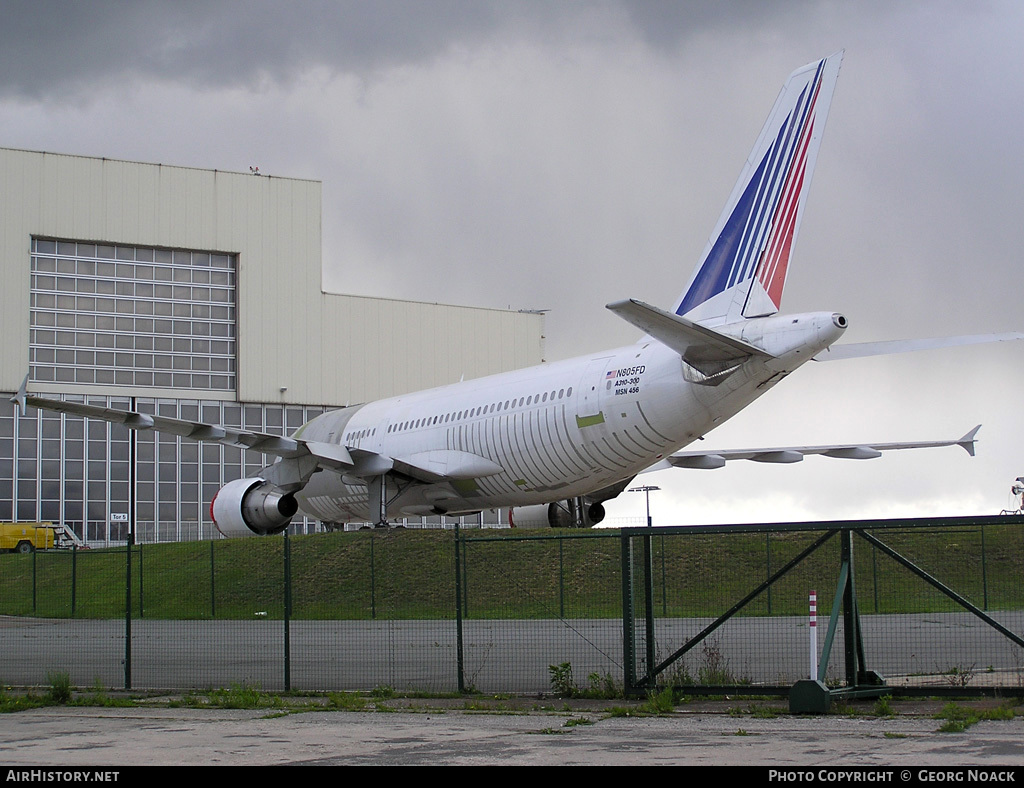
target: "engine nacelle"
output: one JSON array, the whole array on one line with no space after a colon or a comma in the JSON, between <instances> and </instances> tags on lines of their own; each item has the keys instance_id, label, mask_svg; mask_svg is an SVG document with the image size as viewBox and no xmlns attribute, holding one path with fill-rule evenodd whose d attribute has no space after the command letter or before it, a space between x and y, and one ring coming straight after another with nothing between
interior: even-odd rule
<instances>
[{"instance_id":1,"label":"engine nacelle","mask_svg":"<svg viewBox=\"0 0 1024 788\"><path fill-rule=\"evenodd\" d=\"M217 528L225 537L262 536L280 533L286 528L298 509L298 504L293 494L284 491L260 478L249 478L232 481L220 489L211 503L211 516Z\"/></svg>"},{"instance_id":2,"label":"engine nacelle","mask_svg":"<svg viewBox=\"0 0 1024 788\"><path fill-rule=\"evenodd\" d=\"M575 522L573 501L569 500L514 508L509 510L509 527L523 529L590 527L603 521L606 511L601 503L588 504L584 498L583 523Z\"/></svg>"},{"instance_id":3,"label":"engine nacelle","mask_svg":"<svg viewBox=\"0 0 1024 788\"><path fill-rule=\"evenodd\" d=\"M571 512L565 511L558 503L550 503L510 508L508 515L510 528L525 529L533 529L563 527L572 527L572 521Z\"/></svg>"}]
</instances>

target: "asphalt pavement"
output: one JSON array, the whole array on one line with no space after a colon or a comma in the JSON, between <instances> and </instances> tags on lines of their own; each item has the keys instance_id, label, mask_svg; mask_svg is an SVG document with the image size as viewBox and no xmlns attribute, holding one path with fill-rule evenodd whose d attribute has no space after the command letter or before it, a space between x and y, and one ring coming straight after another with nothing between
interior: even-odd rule
<instances>
[{"instance_id":1,"label":"asphalt pavement","mask_svg":"<svg viewBox=\"0 0 1024 788\"><path fill-rule=\"evenodd\" d=\"M943 721L934 717L946 702L895 702L899 712L893 717L874 717L866 705L857 715L837 714L820 717L797 717L781 711L782 702L723 701L683 705L665 716L615 716L611 701L584 705L522 699L517 703L452 700L447 708L437 708L438 701L392 702L389 711L300 711L175 708L165 705L143 708L50 707L0 716L0 764L10 767L111 767L141 765L622 765L753 765L822 770L844 766L889 767L1024 766L1024 718L979 722L958 733L939 732ZM890 781L902 781L898 770Z\"/></svg>"}]
</instances>

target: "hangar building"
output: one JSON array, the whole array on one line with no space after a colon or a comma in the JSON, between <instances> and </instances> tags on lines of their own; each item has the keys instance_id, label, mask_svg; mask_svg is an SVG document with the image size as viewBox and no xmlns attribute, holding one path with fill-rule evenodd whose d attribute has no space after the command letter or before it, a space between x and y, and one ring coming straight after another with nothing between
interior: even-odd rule
<instances>
[{"instance_id":1,"label":"hangar building","mask_svg":"<svg viewBox=\"0 0 1024 788\"><path fill-rule=\"evenodd\" d=\"M539 363L542 351L542 315L334 294L322 291L321 182L0 148L0 387L5 403L29 372L29 391L123 409L135 398L138 411L268 432L289 433L324 410ZM129 439L125 427L33 410L21 418L12 404L0 410L0 521L49 521L69 525L81 539L97 546L127 539ZM148 542L213 538L208 502L224 483L259 470L268 460L260 454L140 431L137 446L137 541ZM318 524L296 518L292 532L312 531Z\"/></svg>"}]
</instances>

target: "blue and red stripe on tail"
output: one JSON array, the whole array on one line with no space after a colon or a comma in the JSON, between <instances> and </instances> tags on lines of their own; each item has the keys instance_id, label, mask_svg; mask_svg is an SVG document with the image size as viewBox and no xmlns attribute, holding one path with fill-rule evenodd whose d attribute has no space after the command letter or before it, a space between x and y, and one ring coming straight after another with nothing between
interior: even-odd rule
<instances>
[{"instance_id":1,"label":"blue and red stripe on tail","mask_svg":"<svg viewBox=\"0 0 1024 788\"><path fill-rule=\"evenodd\" d=\"M841 52L797 70L788 78L742 172L688 286L674 308L675 313L712 326L778 313L794 240L796 238L842 56Z\"/></svg>"}]
</instances>

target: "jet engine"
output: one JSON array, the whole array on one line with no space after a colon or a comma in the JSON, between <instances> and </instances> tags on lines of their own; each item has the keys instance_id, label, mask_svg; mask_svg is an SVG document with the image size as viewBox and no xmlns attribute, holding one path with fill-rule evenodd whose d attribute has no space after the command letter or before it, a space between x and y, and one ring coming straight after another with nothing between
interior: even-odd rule
<instances>
[{"instance_id":1,"label":"jet engine","mask_svg":"<svg viewBox=\"0 0 1024 788\"><path fill-rule=\"evenodd\" d=\"M293 494L286 492L260 478L249 478L232 481L220 489L211 503L211 516L217 528L225 537L262 536L280 533L285 529L298 509L298 504Z\"/></svg>"},{"instance_id":2,"label":"jet engine","mask_svg":"<svg viewBox=\"0 0 1024 788\"><path fill-rule=\"evenodd\" d=\"M601 522L605 516L605 510L601 502L589 503L584 497L582 501L583 523L577 523L574 514L576 500L571 500L514 508L509 510L509 525L513 528L533 529L540 528L558 528L591 527Z\"/></svg>"}]
</instances>

